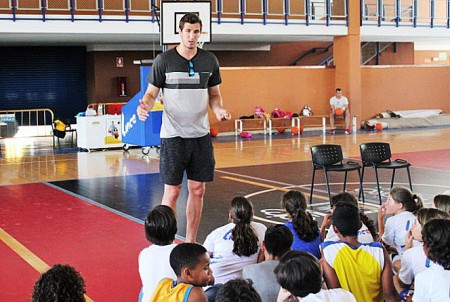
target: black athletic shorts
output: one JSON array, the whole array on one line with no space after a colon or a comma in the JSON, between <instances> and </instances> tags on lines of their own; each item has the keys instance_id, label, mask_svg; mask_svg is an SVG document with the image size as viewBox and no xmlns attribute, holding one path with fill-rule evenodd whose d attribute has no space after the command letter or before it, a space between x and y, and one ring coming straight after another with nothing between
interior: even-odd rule
<instances>
[{"instance_id":1,"label":"black athletic shorts","mask_svg":"<svg viewBox=\"0 0 450 302\"><path fill-rule=\"evenodd\" d=\"M164 184L171 185L178 185L182 183L184 171L186 171L187 179L200 182L208 182L213 181L215 164L213 148L211 138L209 134L198 138L185 138L177 137L161 139L160 166L160 177Z\"/></svg>"}]
</instances>

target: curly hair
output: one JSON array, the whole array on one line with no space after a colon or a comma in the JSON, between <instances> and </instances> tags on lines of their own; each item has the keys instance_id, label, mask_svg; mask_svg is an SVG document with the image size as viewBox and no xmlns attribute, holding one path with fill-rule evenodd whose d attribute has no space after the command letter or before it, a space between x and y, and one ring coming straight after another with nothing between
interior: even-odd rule
<instances>
[{"instance_id":1,"label":"curly hair","mask_svg":"<svg viewBox=\"0 0 450 302\"><path fill-rule=\"evenodd\" d=\"M232 231L231 236L234 243L233 248L233 253L239 256L249 256L255 254L258 250L258 238L251 226L251 222L253 217L253 207L251 203L247 198L239 196L234 198L231 202L231 207L230 212L232 221L235 225Z\"/></svg>"},{"instance_id":2,"label":"curly hair","mask_svg":"<svg viewBox=\"0 0 450 302\"><path fill-rule=\"evenodd\" d=\"M85 283L81 275L73 267L66 265L56 264L46 272L42 274L35 284L32 296L32 302L57 302L61 301L70 302L86 302L84 295L85 293Z\"/></svg>"},{"instance_id":3,"label":"curly hair","mask_svg":"<svg viewBox=\"0 0 450 302\"><path fill-rule=\"evenodd\" d=\"M287 192L282 196L281 205L286 211L290 216L292 220L293 227L299 238L307 242L310 242L315 239L319 236L318 227L317 221L315 221L310 213L306 211L307 206L306 202L306 198L304 194L299 191L292 190Z\"/></svg>"},{"instance_id":4,"label":"curly hair","mask_svg":"<svg viewBox=\"0 0 450 302\"><path fill-rule=\"evenodd\" d=\"M242 279L236 278L238 279L233 279L226 282L223 286L218 289L217 294L215 300L217 302L260 302L262 301L260 296L253 286L252 280L248 279L249 280Z\"/></svg>"},{"instance_id":5,"label":"curly hair","mask_svg":"<svg viewBox=\"0 0 450 302\"><path fill-rule=\"evenodd\" d=\"M422 230L422 235L424 246L426 251L427 257L433 261L444 267L445 270L450 270L450 249L448 248L450 244L450 219L432 219L425 224Z\"/></svg>"}]
</instances>

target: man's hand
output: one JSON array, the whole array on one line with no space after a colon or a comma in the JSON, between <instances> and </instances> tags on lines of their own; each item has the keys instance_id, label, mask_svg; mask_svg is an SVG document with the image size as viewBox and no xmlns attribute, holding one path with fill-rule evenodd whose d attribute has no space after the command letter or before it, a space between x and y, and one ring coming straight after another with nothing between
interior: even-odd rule
<instances>
[{"instance_id":1,"label":"man's hand","mask_svg":"<svg viewBox=\"0 0 450 302\"><path fill-rule=\"evenodd\" d=\"M227 110L223 108L218 108L220 109L216 109L214 113L215 113L217 119L220 121L230 120L231 119L231 115Z\"/></svg>"},{"instance_id":2,"label":"man's hand","mask_svg":"<svg viewBox=\"0 0 450 302\"><path fill-rule=\"evenodd\" d=\"M145 121L148 118L149 114L148 112L151 110L148 105L143 102L141 98L140 101L139 99L140 104L137 108L137 114L139 118L141 121Z\"/></svg>"}]
</instances>

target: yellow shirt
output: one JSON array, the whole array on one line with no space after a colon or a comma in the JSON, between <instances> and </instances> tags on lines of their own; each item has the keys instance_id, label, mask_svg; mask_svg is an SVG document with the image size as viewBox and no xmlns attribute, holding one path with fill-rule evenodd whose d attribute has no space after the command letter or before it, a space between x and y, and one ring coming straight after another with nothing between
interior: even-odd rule
<instances>
[{"instance_id":1,"label":"yellow shirt","mask_svg":"<svg viewBox=\"0 0 450 302\"><path fill-rule=\"evenodd\" d=\"M381 276L384 266L384 252L381 244L377 242L366 244L361 244L357 247L353 247L343 242L327 242L322 245L325 260L333 267L339 280L340 284L342 288L351 292L355 297L358 302L383 302L384 300L381 283Z\"/></svg>"},{"instance_id":2,"label":"yellow shirt","mask_svg":"<svg viewBox=\"0 0 450 302\"><path fill-rule=\"evenodd\" d=\"M165 301L163 302L187 302L190 292L194 286L190 284L181 283L177 283L177 281L169 278L167 278L160 281L157 286L149 302Z\"/></svg>"}]
</instances>

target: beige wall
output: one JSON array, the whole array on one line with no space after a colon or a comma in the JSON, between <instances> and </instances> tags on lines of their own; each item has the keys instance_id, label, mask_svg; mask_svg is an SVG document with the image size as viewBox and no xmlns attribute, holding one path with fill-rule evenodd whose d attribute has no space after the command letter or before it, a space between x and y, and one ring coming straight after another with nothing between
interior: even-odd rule
<instances>
[{"instance_id":1,"label":"beige wall","mask_svg":"<svg viewBox=\"0 0 450 302\"><path fill-rule=\"evenodd\" d=\"M421 51L415 51L415 64L418 65L424 64L441 65L450 64L450 50L425 50Z\"/></svg>"},{"instance_id":2,"label":"beige wall","mask_svg":"<svg viewBox=\"0 0 450 302\"><path fill-rule=\"evenodd\" d=\"M305 105L309 105L316 114L326 114L328 110L328 100L334 93L334 83L335 69L331 68L321 69L298 67L280 67L276 68L222 68L223 82L221 86L221 90L225 106L235 118L245 115L252 115L254 107L258 105L270 112L277 107L283 110L297 112ZM389 110L430 109L436 108L441 109L445 112L450 112L450 86L447 81L450 76L450 66L399 66L385 67L362 67L361 74L362 91L361 114L358 120L367 119L382 111ZM211 124L223 132L233 131L234 127L233 122L219 123L211 117Z\"/></svg>"}]
</instances>

